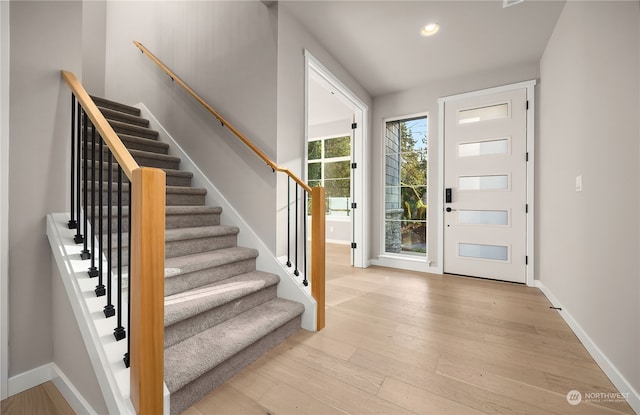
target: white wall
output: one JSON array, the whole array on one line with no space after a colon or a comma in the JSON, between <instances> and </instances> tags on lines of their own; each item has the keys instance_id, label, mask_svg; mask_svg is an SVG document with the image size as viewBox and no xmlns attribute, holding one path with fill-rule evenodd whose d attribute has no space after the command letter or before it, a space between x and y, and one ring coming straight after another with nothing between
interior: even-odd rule
<instances>
[{"instance_id":1,"label":"white wall","mask_svg":"<svg viewBox=\"0 0 640 415\"><path fill-rule=\"evenodd\" d=\"M51 251L45 235L45 214L57 211L69 211L67 169L70 120L70 92L59 76L62 68L81 74L81 16L82 4L78 2L19 1L10 3L10 105L9 228L9 378L53 361L52 331L51 268Z\"/></svg>"},{"instance_id":2,"label":"white wall","mask_svg":"<svg viewBox=\"0 0 640 415\"><path fill-rule=\"evenodd\" d=\"M304 50L306 49L367 106L371 107L372 101L370 96L361 86L305 27L300 24L283 6L274 5L270 7L277 14L278 30L277 119L277 133L278 137L277 162L303 177L306 138L305 133L305 71ZM287 201L286 178L282 177L278 179L278 243L276 252L280 255L286 253L286 209ZM371 200L359 201L363 209L371 209ZM370 131L370 120L366 120L367 130ZM369 189L368 181L363 185Z\"/></svg>"},{"instance_id":3,"label":"white wall","mask_svg":"<svg viewBox=\"0 0 640 415\"><path fill-rule=\"evenodd\" d=\"M238 129L274 160L276 155L276 33L270 13L262 2L211 1L204 2L162 1L107 2L106 94L108 98L131 104L143 102L269 247L275 247L275 224L273 220L265 220L264 212L273 212L275 205L276 178L270 169L245 146L189 96L132 44L133 40L140 41Z\"/></svg>"},{"instance_id":4,"label":"white wall","mask_svg":"<svg viewBox=\"0 0 640 415\"><path fill-rule=\"evenodd\" d=\"M627 384L636 391L636 404L640 387L640 281L638 268L640 192L639 123L639 46L640 10L638 2L567 2L541 61L539 141L537 147L537 267L539 281L557 300L565 313L571 317ZM584 192L575 192L575 177L583 175Z\"/></svg>"},{"instance_id":5,"label":"white wall","mask_svg":"<svg viewBox=\"0 0 640 415\"><path fill-rule=\"evenodd\" d=\"M384 193L382 184L384 183L384 148L383 125L385 119L428 112L428 143L429 147L428 182L428 255L432 267L437 267L437 251L438 245L437 230L440 225L437 220L437 213L441 206L442 198L438 191L438 151L438 98L537 78L539 74L537 61L458 78L443 80L407 91L376 97L374 103L372 122L371 159L372 200L371 229L371 256L374 260L384 252L383 236L384 228ZM428 269L425 263L424 270Z\"/></svg>"}]
</instances>

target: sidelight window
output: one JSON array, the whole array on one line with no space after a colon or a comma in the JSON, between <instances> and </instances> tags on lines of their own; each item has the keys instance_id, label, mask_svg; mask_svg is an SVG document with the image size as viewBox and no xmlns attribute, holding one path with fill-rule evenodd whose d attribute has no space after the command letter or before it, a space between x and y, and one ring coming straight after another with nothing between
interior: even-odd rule
<instances>
[{"instance_id":1,"label":"sidelight window","mask_svg":"<svg viewBox=\"0 0 640 415\"><path fill-rule=\"evenodd\" d=\"M427 116L389 121L385 122L385 253L412 255L425 255L427 251L427 203L428 129Z\"/></svg>"}]
</instances>

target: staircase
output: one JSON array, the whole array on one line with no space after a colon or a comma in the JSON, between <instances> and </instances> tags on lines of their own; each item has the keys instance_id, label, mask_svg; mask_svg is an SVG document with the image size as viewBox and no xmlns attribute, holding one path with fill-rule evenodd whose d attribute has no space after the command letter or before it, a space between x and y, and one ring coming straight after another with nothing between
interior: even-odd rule
<instances>
[{"instance_id":1,"label":"staircase","mask_svg":"<svg viewBox=\"0 0 640 415\"><path fill-rule=\"evenodd\" d=\"M171 395L171 414L179 414L264 353L301 328L302 304L276 297L277 275L256 270L256 260L258 253L255 249L237 246L238 227L220 225L221 207L205 206L206 190L191 187L192 173L179 170L180 158L168 155L169 144L158 141L158 133L148 128L149 122L140 116L139 109L93 96L94 101L140 166L162 168L166 173L165 298L165 358L164 378ZM123 208L123 216L128 215L128 209ZM104 216L105 223L110 219ZM124 188L128 193L128 184Z\"/></svg>"}]
</instances>

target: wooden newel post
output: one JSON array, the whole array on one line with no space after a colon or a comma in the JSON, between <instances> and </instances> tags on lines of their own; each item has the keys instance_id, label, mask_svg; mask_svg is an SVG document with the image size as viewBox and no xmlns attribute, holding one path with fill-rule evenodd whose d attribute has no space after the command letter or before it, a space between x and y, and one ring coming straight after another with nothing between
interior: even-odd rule
<instances>
[{"instance_id":1,"label":"wooden newel post","mask_svg":"<svg viewBox=\"0 0 640 415\"><path fill-rule=\"evenodd\" d=\"M130 394L132 402L138 414L147 415L163 414L164 337L164 266L165 244L165 174L162 170L150 168L139 168L134 170L131 188L132 205L131 230L130 299L131 303L130 328Z\"/></svg>"},{"instance_id":2,"label":"wooden newel post","mask_svg":"<svg viewBox=\"0 0 640 415\"><path fill-rule=\"evenodd\" d=\"M311 247L311 290L312 296L317 300L317 322L316 329L319 331L325 327L325 239L326 235L325 230L326 211L325 200L325 187L312 187L312 224Z\"/></svg>"}]
</instances>

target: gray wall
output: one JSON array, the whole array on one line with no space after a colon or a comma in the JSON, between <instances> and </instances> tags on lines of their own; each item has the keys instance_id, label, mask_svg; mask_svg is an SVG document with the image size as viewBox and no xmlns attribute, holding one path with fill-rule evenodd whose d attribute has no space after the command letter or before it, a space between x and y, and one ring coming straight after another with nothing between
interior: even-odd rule
<instances>
[{"instance_id":1,"label":"gray wall","mask_svg":"<svg viewBox=\"0 0 640 415\"><path fill-rule=\"evenodd\" d=\"M11 32L10 59L10 107L9 232L9 296L10 300L9 347L9 377L19 374L53 361L51 280L51 250L45 235L45 215L50 212L68 211L68 191L66 162L68 158L70 113L70 92L61 80L60 70L64 68L79 73L81 68L81 20L82 2L19 1L11 2L10 15Z\"/></svg>"},{"instance_id":2,"label":"gray wall","mask_svg":"<svg viewBox=\"0 0 640 415\"><path fill-rule=\"evenodd\" d=\"M432 266L437 266L437 251L438 245L437 230L440 225L437 220L437 214L441 201L438 191L438 151L438 98L538 78L539 70L537 61L514 66L502 68L461 78L443 80L425 85L408 91L375 97L372 121L371 160L372 195L371 214L371 256L373 260L384 251L382 240L384 213L382 209L384 201L383 174L384 161L383 134L384 119L428 112L428 132L429 154L428 175L429 185L428 194L429 200L428 219L428 257L432 262Z\"/></svg>"},{"instance_id":3,"label":"gray wall","mask_svg":"<svg viewBox=\"0 0 640 415\"><path fill-rule=\"evenodd\" d=\"M639 36L640 18L638 2L567 2L541 61L540 108L540 128L537 149L537 267L540 281L557 297L564 310L573 317L595 344L636 391L640 391L640 329L638 325L640 310L638 266L639 240L639 133ZM583 175L584 192L575 192L576 175Z\"/></svg>"},{"instance_id":4,"label":"gray wall","mask_svg":"<svg viewBox=\"0 0 640 415\"><path fill-rule=\"evenodd\" d=\"M276 158L276 35L269 9L261 2L207 1L168 1L130 2L107 2L106 97L131 104L143 102L268 246L275 247L275 224L273 220L265 220L264 212L272 212L275 207L276 178L269 168L179 87L132 44L133 40L140 41L240 131L272 158Z\"/></svg>"},{"instance_id":5,"label":"gray wall","mask_svg":"<svg viewBox=\"0 0 640 415\"><path fill-rule=\"evenodd\" d=\"M105 80L106 17L106 1L100 0L82 0L82 83L86 90L91 94L99 96L104 96Z\"/></svg>"},{"instance_id":6,"label":"gray wall","mask_svg":"<svg viewBox=\"0 0 640 415\"><path fill-rule=\"evenodd\" d=\"M81 395L98 414L108 414L108 409L101 392L88 352L77 324L59 271L55 259L52 258L51 264L52 272L52 287L51 291L52 305L53 360Z\"/></svg>"},{"instance_id":7,"label":"gray wall","mask_svg":"<svg viewBox=\"0 0 640 415\"><path fill-rule=\"evenodd\" d=\"M305 146L305 71L304 50L307 50L319 61L355 95L371 109L372 101L370 96L362 87L322 45L283 6L273 5L270 9L277 10L278 38L277 119L277 133L278 139L277 162L298 174L303 178ZM278 243L276 252L280 255L286 253L286 211L287 199L286 178L280 177L278 181ZM370 200L360 201L365 209L372 204ZM369 132L370 130L370 120L366 120ZM369 186L368 181L364 186Z\"/></svg>"}]
</instances>

